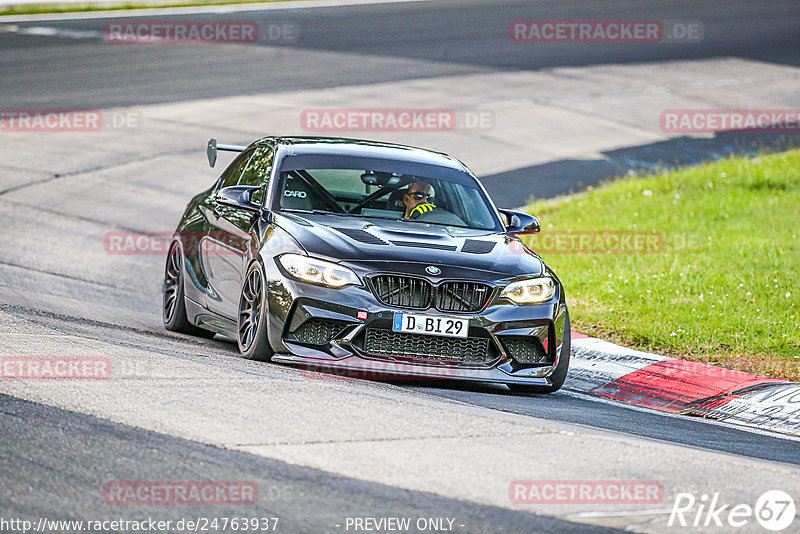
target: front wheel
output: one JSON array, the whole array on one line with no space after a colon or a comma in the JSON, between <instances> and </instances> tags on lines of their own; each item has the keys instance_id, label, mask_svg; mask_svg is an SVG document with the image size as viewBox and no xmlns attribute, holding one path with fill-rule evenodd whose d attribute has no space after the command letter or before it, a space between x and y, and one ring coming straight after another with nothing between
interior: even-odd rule
<instances>
[{"instance_id":1,"label":"front wheel","mask_svg":"<svg viewBox=\"0 0 800 534\"><path fill-rule=\"evenodd\" d=\"M267 300L264 285L264 278L258 263L253 263L248 270L244 280L240 298L237 331L237 339L240 352L245 358L263 361L269 360L273 354L267 338L266 318Z\"/></svg>"},{"instance_id":2,"label":"front wheel","mask_svg":"<svg viewBox=\"0 0 800 534\"><path fill-rule=\"evenodd\" d=\"M215 333L198 327L190 323L187 317L184 297L183 262L184 258L182 248L179 242L175 240L170 247L166 262L163 289L162 308L162 317L164 325L167 330L209 338L213 337Z\"/></svg>"},{"instance_id":3,"label":"front wheel","mask_svg":"<svg viewBox=\"0 0 800 534\"><path fill-rule=\"evenodd\" d=\"M531 394L547 394L552 393L560 389L563 385L566 378L569 365L571 346L571 335L569 315L567 310L561 353L558 364L550 379L552 385L546 386L515 384L508 384L509 389L514 393Z\"/></svg>"}]
</instances>

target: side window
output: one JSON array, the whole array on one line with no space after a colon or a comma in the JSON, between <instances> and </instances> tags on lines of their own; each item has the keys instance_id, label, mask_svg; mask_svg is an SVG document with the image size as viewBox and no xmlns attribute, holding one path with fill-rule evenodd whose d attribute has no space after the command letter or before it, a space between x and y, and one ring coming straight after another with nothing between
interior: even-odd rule
<instances>
[{"instance_id":1,"label":"side window","mask_svg":"<svg viewBox=\"0 0 800 534\"><path fill-rule=\"evenodd\" d=\"M220 178L218 190L224 187L234 186L238 184L243 171L253 152L252 150L244 152L233 161L223 173Z\"/></svg>"},{"instance_id":2,"label":"side window","mask_svg":"<svg viewBox=\"0 0 800 534\"><path fill-rule=\"evenodd\" d=\"M238 181L238 185L257 186L262 186L267 184L272 171L274 152L273 148L268 146L263 146L256 149L252 158Z\"/></svg>"},{"instance_id":3,"label":"side window","mask_svg":"<svg viewBox=\"0 0 800 534\"><path fill-rule=\"evenodd\" d=\"M279 193L280 208L289 209L310 210L315 208L312 201L312 193L309 189L307 183L293 173L282 173L282 187Z\"/></svg>"}]
</instances>

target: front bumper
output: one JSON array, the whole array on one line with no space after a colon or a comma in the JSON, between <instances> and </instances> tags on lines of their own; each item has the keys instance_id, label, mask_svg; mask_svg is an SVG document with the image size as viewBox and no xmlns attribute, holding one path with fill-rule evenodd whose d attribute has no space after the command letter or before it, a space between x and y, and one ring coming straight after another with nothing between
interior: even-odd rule
<instances>
[{"instance_id":1,"label":"front bumper","mask_svg":"<svg viewBox=\"0 0 800 534\"><path fill-rule=\"evenodd\" d=\"M410 310L388 307L380 303L365 286L332 289L284 280L282 285L285 290L283 301L292 304L273 320L270 336L274 351L273 361L297 365L309 371L354 378L375 379L452 380L551 386L550 376L558 364L564 334L565 308L560 285L554 299L542 304L523 306L492 302L478 314L443 314L435 310ZM460 361L449 358L396 357L371 353L365 343L367 329L391 330L392 316L398 312L459 316L469 320L470 338L482 338L488 342L489 351L486 358ZM538 361L520 362L514 359L509 343L511 339L536 341L547 356ZM443 338L416 334L405 334L409 336Z\"/></svg>"}]
</instances>

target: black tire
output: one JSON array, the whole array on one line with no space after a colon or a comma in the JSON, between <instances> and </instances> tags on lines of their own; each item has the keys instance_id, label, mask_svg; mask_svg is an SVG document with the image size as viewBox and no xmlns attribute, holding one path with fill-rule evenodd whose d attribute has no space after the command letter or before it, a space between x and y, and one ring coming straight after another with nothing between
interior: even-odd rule
<instances>
[{"instance_id":1,"label":"black tire","mask_svg":"<svg viewBox=\"0 0 800 534\"><path fill-rule=\"evenodd\" d=\"M546 386L515 384L507 384L510 390L515 393L526 394L549 394L557 391L564 385L568 370L571 351L571 333L569 315L567 310L561 355L558 364L550 378L552 385Z\"/></svg>"},{"instance_id":2,"label":"black tire","mask_svg":"<svg viewBox=\"0 0 800 534\"><path fill-rule=\"evenodd\" d=\"M208 338L214 337L215 333L195 326L188 321L184 298L183 251L179 242L175 241L171 246L167 256L162 294L162 317L165 328L171 331Z\"/></svg>"},{"instance_id":3,"label":"black tire","mask_svg":"<svg viewBox=\"0 0 800 534\"><path fill-rule=\"evenodd\" d=\"M244 358L261 361L270 361L273 352L268 341L266 323L267 295L264 286L264 279L260 266L257 262L250 265L244 280L241 292L237 325L237 341L240 352Z\"/></svg>"}]
</instances>

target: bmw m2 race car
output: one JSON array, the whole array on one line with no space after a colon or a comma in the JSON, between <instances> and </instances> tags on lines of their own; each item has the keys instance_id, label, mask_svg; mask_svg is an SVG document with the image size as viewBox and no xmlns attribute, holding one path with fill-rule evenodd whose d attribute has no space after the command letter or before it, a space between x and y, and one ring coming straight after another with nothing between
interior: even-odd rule
<instances>
[{"instance_id":1,"label":"bmw m2 race car","mask_svg":"<svg viewBox=\"0 0 800 534\"><path fill-rule=\"evenodd\" d=\"M208 162L214 167L218 149L241 152L213 184L190 200L171 241L166 264L163 298L163 321L168 330L211 337L215 332L236 339L241 354L247 358L287 363L325 372L354 371L352 376L466 380L507 384L514 392L551 393L563 385L570 360L570 324L562 283L537 254L524 245L517 235L540 231L538 219L525 213L497 209L476 177L463 163L448 155L400 145L349 139L300 137L265 137L246 147L208 142Z\"/></svg>"}]
</instances>

